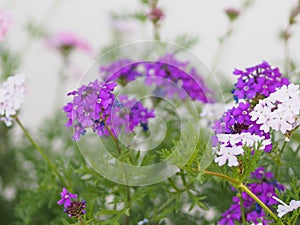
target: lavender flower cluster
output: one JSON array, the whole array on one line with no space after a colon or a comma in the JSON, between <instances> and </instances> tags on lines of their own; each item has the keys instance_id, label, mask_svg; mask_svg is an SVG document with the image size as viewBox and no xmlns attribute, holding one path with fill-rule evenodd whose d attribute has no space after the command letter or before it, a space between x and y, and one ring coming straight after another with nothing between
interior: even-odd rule
<instances>
[{"instance_id":1,"label":"lavender flower cluster","mask_svg":"<svg viewBox=\"0 0 300 225\"><path fill-rule=\"evenodd\" d=\"M251 177L254 181L247 185L248 187L262 202L268 206L277 205L277 201L273 197L273 196L277 197L276 193L276 189L280 191L284 191L284 186L279 183L274 179L274 175L270 172L266 172L263 167L259 167L252 173ZM246 221L255 224L259 224L267 225L272 223L272 221L266 220L264 211L247 193L243 192L241 196L243 200L243 204L245 211L245 215ZM233 203L227 211L221 215L223 217L219 222L220 225L233 225L242 223L242 216L239 197L233 196Z\"/></svg>"},{"instance_id":2,"label":"lavender flower cluster","mask_svg":"<svg viewBox=\"0 0 300 225\"><path fill-rule=\"evenodd\" d=\"M125 85L130 82L140 77L145 77L147 86L148 85L156 84L158 88L155 90L165 96L173 96L178 93L178 88L183 89L187 94L179 96L182 99L188 96L193 100L197 100L203 102L203 103L214 102L212 91L207 87L202 79L197 72L195 68L191 67L188 62L183 62L179 61L172 55L165 55L165 56L153 62L148 61L134 62L128 59L122 59L107 66L100 66L100 73L104 74L108 82L109 81L114 81L118 80L121 84ZM167 84L170 81L176 84L176 88Z\"/></svg>"},{"instance_id":3,"label":"lavender flower cluster","mask_svg":"<svg viewBox=\"0 0 300 225\"><path fill-rule=\"evenodd\" d=\"M113 92L117 84L114 82L101 82L96 80L87 85L83 85L78 89L72 92L68 93L69 96L73 96L73 101L68 103L63 108L69 121L66 125L68 127L74 127L74 132L73 139L76 141L80 139L80 136L85 135L87 129L91 129L99 136L117 135L124 126L125 132L132 132L136 126L142 126L145 131L148 127L148 119L155 117L154 110L149 110L143 106L141 102L138 102L134 99L129 100L128 96L119 96L119 100L114 96Z\"/></svg>"}]
</instances>

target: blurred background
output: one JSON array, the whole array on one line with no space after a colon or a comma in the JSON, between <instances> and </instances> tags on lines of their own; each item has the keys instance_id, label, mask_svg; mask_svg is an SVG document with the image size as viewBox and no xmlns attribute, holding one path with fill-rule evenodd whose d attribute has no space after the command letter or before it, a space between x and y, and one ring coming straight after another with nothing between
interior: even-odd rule
<instances>
[{"instance_id":1,"label":"blurred background","mask_svg":"<svg viewBox=\"0 0 300 225\"><path fill-rule=\"evenodd\" d=\"M93 51L89 54L78 52L72 56L69 71L72 76L68 85L64 90L71 90L75 88L83 73L97 55L104 53L102 49L111 44L117 31L123 34L119 44L153 39L151 23L142 24L133 19L122 20L112 19L114 14L125 14L141 11L141 5L139 1L95 0L50 0L46 1L32 0L23 1L19 0L2 0L0 7L5 9L11 13L14 19L14 24L10 29L6 43L15 51L21 51L24 57L19 71L27 74L29 82L28 94L23 108L22 115L27 124L33 127L37 125L41 120L57 110L54 106L56 99L57 74L62 64L61 59L57 52L51 50L44 39L40 38L33 41L28 31L38 26L43 32L54 33L65 31L71 31L83 38L91 45ZM284 50L283 40L279 38L280 32L288 26L289 14L296 1L277 0L253 1L247 9L241 11L241 16L231 28L224 10L232 7L238 9L242 8L240 0L229 0L225 1L215 0L206 1L200 0L191 0L187 1L175 0L170 1L161 0L159 4L164 11L165 17L161 25L161 40L175 42L177 37L184 34L199 40L191 49L197 55L208 65L216 64L216 71L221 71L222 76L230 76L234 68L244 68L266 60L274 65L283 66ZM300 35L299 27L295 26L293 30L293 36L290 41L291 48L289 55L299 63L300 51L299 39ZM219 40L229 29L233 32L222 46L218 51ZM215 54L219 51L217 59Z\"/></svg>"}]
</instances>

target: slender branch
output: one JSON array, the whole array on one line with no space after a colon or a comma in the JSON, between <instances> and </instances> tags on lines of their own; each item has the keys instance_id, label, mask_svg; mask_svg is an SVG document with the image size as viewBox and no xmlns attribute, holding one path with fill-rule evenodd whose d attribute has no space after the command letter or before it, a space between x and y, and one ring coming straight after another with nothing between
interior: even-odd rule
<instances>
[{"instance_id":1,"label":"slender branch","mask_svg":"<svg viewBox=\"0 0 300 225\"><path fill-rule=\"evenodd\" d=\"M240 201L240 209L242 217L242 222L245 223L246 221L245 215L245 211L243 203L245 203L243 201L242 192L240 188L239 191L240 197L239 195Z\"/></svg>"},{"instance_id":2,"label":"slender branch","mask_svg":"<svg viewBox=\"0 0 300 225\"><path fill-rule=\"evenodd\" d=\"M32 138L29 133L20 121L18 117L16 116L14 117L17 123L20 127L26 136L33 146L40 154L52 170L57 176L62 183L68 188L70 188L70 186L66 181L60 174L55 166L48 157L46 153L42 150Z\"/></svg>"},{"instance_id":3,"label":"slender branch","mask_svg":"<svg viewBox=\"0 0 300 225\"><path fill-rule=\"evenodd\" d=\"M110 135L113 139L115 143L118 153L121 154L121 149L120 151L119 143L117 139L110 128L108 126L104 120L103 122L105 127L109 133Z\"/></svg>"},{"instance_id":4,"label":"slender branch","mask_svg":"<svg viewBox=\"0 0 300 225\"><path fill-rule=\"evenodd\" d=\"M215 176L220 177L236 185L240 185L240 182L239 181L232 178L226 175L211 171L206 170L205 169L204 174L212 175Z\"/></svg>"}]
</instances>

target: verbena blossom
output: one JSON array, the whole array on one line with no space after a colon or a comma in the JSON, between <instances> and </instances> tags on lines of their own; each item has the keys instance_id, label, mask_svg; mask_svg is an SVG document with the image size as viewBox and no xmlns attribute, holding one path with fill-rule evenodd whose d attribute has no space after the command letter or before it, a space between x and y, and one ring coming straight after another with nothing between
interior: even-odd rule
<instances>
[{"instance_id":1,"label":"verbena blossom","mask_svg":"<svg viewBox=\"0 0 300 225\"><path fill-rule=\"evenodd\" d=\"M154 22L152 23L157 23L162 20L165 16L164 12L162 11L163 10L157 7L154 8L152 8L148 14L148 18L152 21Z\"/></svg>"},{"instance_id":2,"label":"verbena blossom","mask_svg":"<svg viewBox=\"0 0 300 225\"><path fill-rule=\"evenodd\" d=\"M127 96L123 95L119 95L117 100L115 102L112 112L112 129L114 133L118 133L121 131L122 127L126 133L133 132L135 127L140 126L141 126L144 131L148 131L148 120L155 117L154 110L150 110L147 108L143 106L142 102L138 101L134 98L130 98Z\"/></svg>"},{"instance_id":3,"label":"verbena blossom","mask_svg":"<svg viewBox=\"0 0 300 225\"><path fill-rule=\"evenodd\" d=\"M241 134L245 133L248 135L256 135L263 138L261 140L265 139L266 140L270 140L270 134L263 131L260 128L261 125L257 124L256 122L251 120L250 111L251 113L251 106L249 102L241 102L236 106L232 107L231 109L224 113L222 117L214 123L213 129L216 135L213 138L213 146L217 146L219 143L218 137L217 139L218 134ZM264 145L264 149L267 153L272 149L272 145L270 141L268 141L269 144Z\"/></svg>"},{"instance_id":4,"label":"verbena blossom","mask_svg":"<svg viewBox=\"0 0 300 225\"><path fill-rule=\"evenodd\" d=\"M281 131L284 135L288 131L290 131L296 127L299 123L298 120L300 109L300 104L299 106L300 98L300 94L299 85L289 84L288 86L284 85L275 92L268 97L259 101L259 103L255 106L253 110L250 114L251 120L262 126L259 128L265 132L269 132L271 128L272 129L277 131Z\"/></svg>"},{"instance_id":5,"label":"verbena blossom","mask_svg":"<svg viewBox=\"0 0 300 225\"><path fill-rule=\"evenodd\" d=\"M218 134L217 136L218 140L220 143L220 150L216 152L217 156L215 157L215 161L219 166L223 166L228 160L228 166L230 167L239 165L237 156L241 155L245 152L244 151L243 147L246 146L253 148L258 146L259 143L261 149L265 149L267 145L271 145L271 141L270 139L266 140L264 138L257 135L254 135L250 133L242 133L240 134Z\"/></svg>"},{"instance_id":6,"label":"verbena blossom","mask_svg":"<svg viewBox=\"0 0 300 225\"><path fill-rule=\"evenodd\" d=\"M69 96L73 96L73 100L63 107L67 117L69 120L66 126L75 128L73 138L76 141L80 139L80 136L84 135L89 128L99 136L117 135L123 127L126 133L133 132L134 128L140 125L145 131L148 130L148 120L155 117L154 110L149 110L140 102L121 95L118 100L113 93L113 91L117 84L114 82L109 82L107 83L96 80L87 85L83 85L78 89L72 92L68 93Z\"/></svg>"},{"instance_id":7,"label":"verbena blossom","mask_svg":"<svg viewBox=\"0 0 300 225\"><path fill-rule=\"evenodd\" d=\"M292 200L290 201L289 205L288 205L281 200L275 196L273 196L273 199L282 204L282 205L279 204L277 209L278 217L280 218L287 214L288 213L298 209L299 207L300 209L300 201Z\"/></svg>"},{"instance_id":8,"label":"verbena blossom","mask_svg":"<svg viewBox=\"0 0 300 225\"><path fill-rule=\"evenodd\" d=\"M107 83L96 80L93 82L91 82L87 85L83 85L78 89L72 92L68 93L68 96L73 96L73 101L68 103L62 108L66 113L66 115L69 120L66 126L74 128L73 140L79 140L81 135L85 134L87 129L90 128L100 136L104 136L110 134L106 127L111 123L111 109L115 100L115 96L112 92L117 84L113 82Z\"/></svg>"},{"instance_id":9,"label":"verbena blossom","mask_svg":"<svg viewBox=\"0 0 300 225\"><path fill-rule=\"evenodd\" d=\"M212 91L207 87L202 79L197 72L195 68L191 67L188 62L182 62L177 60L174 55L168 54L154 62L146 61L136 62L126 59L119 60L107 66L100 66L100 73L104 74L107 81L113 81L118 80L123 85L124 85L140 77L145 77L146 79L145 83L149 86L156 85L155 91L160 93L161 97L166 96L173 97L171 96L178 95L178 89L182 89L186 94L180 95L177 97L184 99L188 96L193 100L197 100L205 103L214 102ZM174 85L170 85L171 81Z\"/></svg>"},{"instance_id":10,"label":"verbena blossom","mask_svg":"<svg viewBox=\"0 0 300 225\"><path fill-rule=\"evenodd\" d=\"M17 74L9 77L4 83L0 84L0 118L7 126L11 126L12 124L12 116L15 116L17 112L21 107L22 103L23 105L26 89L25 84L26 78L24 74Z\"/></svg>"},{"instance_id":11,"label":"verbena blossom","mask_svg":"<svg viewBox=\"0 0 300 225\"><path fill-rule=\"evenodd\" d=\"M86 202L85 200L79 201L81 200L77 200L77 194L72 194L65 188L64 187L61 193L61 198L57 203L57 204L62 205L64 205L64 212L68 214L69 217L72 217L79 218L86 213L86 209L85 211L86 206Z\"/></svg>"},{"instance_id":12,"label":"verbena blossom","mask_svg":"<svg viewBox=\"0 0 300 225\"><path fill-rule=\"evenodd\" d=\"M6 35L8 31L9 28L13 23L12 15L6 11L2 9L0 9L0 41L2 41Z\"/></svg>"},{"instance_id":13,"label":"verbena blossom","mask_svg":"<svg viewBox=\"0 0 300 225\"><path fill-rule=\"evenodd\" d=\"M81 50L87 53L89 53L91 52L91 48L87 41L79 37L75 34L71 32L65 31L58 33L51 36L48 41L49 45L54 48L58 50L63 54L69 54L71 51L76 50Z\"/></svg>"},{"instance_id":14,"label":"verbena blossom","mask_svg":"<svg viewBox=\"0 0 300 225\"><path fill-rule=\"evenodd\" d=\"M284 187L275 180L273 173L265 172L264 168L260 167L255 171L253 172L251 177L253 181L248 184L247 185L250 190L265 204L269 207L278 204L273 198L273 196L277 196L275 190L283 191ZM247 193L243 192L242 195L245 212L246 221L250 223L267 225L272 223L272 221L267 220L264 211ZM240 199L235 196L229 210L222 214L222 218L219 222L219 225L233 225L242 223L242 217L240 209Z\"/></svg>"},{"instance_id":15,"label":"verbena blossom","mask_svg":"<svg viewBox=\"0 0 300 225\"><path fill-rule=\"evenodd\" d=\"M281 73L278 68L271 68L268 62L265 61L260 64L246 69L245 71L236 69L233 74L239 76L237 83L235 84L235 88L233 91L236 100L241 99L251 100L255 98L261 98L268 97L271 93L275 92L276 88L278 88L284 85L288 85L289 81L287 78L283 77Z\"/></svg>"}]
</instances>

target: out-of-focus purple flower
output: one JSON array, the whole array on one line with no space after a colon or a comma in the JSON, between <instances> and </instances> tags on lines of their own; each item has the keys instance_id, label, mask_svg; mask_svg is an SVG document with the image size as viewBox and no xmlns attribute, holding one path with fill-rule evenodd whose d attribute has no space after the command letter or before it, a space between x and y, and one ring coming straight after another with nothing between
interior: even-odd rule
<instances>
[{"instance_id":1,"label":"out-of-focus purple flower","mask_svg":"<svg viewBox=\"0 0 300 225\"><path fill-rule=\"evenodd\" d=\"M12 116L15 116L17 112L21 107L23 103L25 95L26 89L25 84L26 78L24 74L17 74L9 77L4 83L0 84L0 120L4 122L7 126L11 126L12 124Z\"/></svg>"},{"instance_id":2,"label":"out-of-focus purple flower","mask_svg":"<svg viewBox=\"0 0 300 225\"><path fill-rule=\"evenodd\" d=\"M13 23L12 15L8 12L2 9L0 9L0 41L2 41L7 33L9 28Z\"/></svg>"},{"instance_id":3,"label":"out-of-focus purple flower","mask_svg":"<svg viewBox=\"0 0 300 225\"><path fill-rule=\"evenodd\" d=\"M278 203L272 196L276 196L275 188L281 191L285 188L280 184L278 185L277 181L273 180L274 175L269 172L265 172L265 169L259 166L252 174L253 181L247 185L250 190L261 200L269 207ZM247 193L243 192L242 195L243 200L243 204L245 211L245 215L247 222L258 224L260 222L265 225L271 224L273 222L265 219L265 214L263 210ZM219 222L220 225L242 223L240 208L240 199L237 197L233 197L233 203L228 211L222 214L222 218Z\"/></svg>"},{"instance_id":4,"label":"out-of-focus purple flower","mask_svg":"<svg viewBox=\"0 0 300 225\"><path fill-rule=\"evenodd\" d=\"M283 77L281 73L277 67L273 68L265 61L260 64L253 67L247 68L245 71L236 69L232 74L239 76L236 84L233 93L236 99L243 99L250 100L256 97L265 98L263 97L268 97L271 93L275 92L276 88L289 84L289 80L287 78Z\"/></svg>"},{"instance_id":5,"label":"out-of-focus purple flower","mask_svg":"<svg viewBox=\"0 0 300 225\"><path fill-rule=\"evenodd\" d=\"M51 36L48 41L49 45L54 48L60 51L62 54L67 55L74 50L81 50L87 53L91 53L91 48L87 41L79 37L75 34L71 32L65 31L58 33Z\"/></svg>"},{"instance_id":6,"label":"out-of-focus purple flower","mask_svg":"<svg viewBox=\"0 0 300 225\"><path fill-rule=\"evenodd\" d=\"M118 80L123 86L139 77L146 77L145 84L149 86L156 85L155 91L165 95L165 96L172 97L176 95L181 99L189 97L193 100L197 100L205 103L214 102L213 93L205 84L203 80L197 72L195 68L189 66L189 62L182 62L177 60L171 53L153 62L146 61L138 62L132 62L131 60L123 59L115 62L105 67L100 67L100 73L104 74L107 81Z\"/></svg>"},{"instance_id":7,"label":"out-of-focus purple flower","mask_svg":"<svg viewBox=\"0 0 300 225\"><path fill-rule=\"evenodd\" d=\"M88 85L84 85L75 91L68 93L69 96L73 96L73 101L68 103L63 108L69 121L65 126L74 128L74 133L73 140L79 140L81 135L85 135L86 129L91 128L100 136L109 135L109 131L105 128L110 125L111 119L111 109L113 105L115 98L114 94L112 92L117 84L113 82L106 83L95 80L94 82L90 82Z\"/></svg>"},{"instance_id":8,"label":"out-of-focus purple flower","mask_svg":"<svg viewBox=\"0 0 300 225\"><path fill-rule=\"evenodd\" d=\"M60 193L61 195L61 199L56 203L60 205L64 205L65 209L66 208L70 206L73 199L77 199L77 194L73 194L69 192L66 188L63 188L62 192Z\"/></svg>"},{"instance_id":9,"label":"out-of-focus purple flower","mask_svg":"<svg viewBox=\"0 0 300 225\"><path fill-rule=\"evenodd\" d=\"M150 12L148 14L148 18L152 21L154 22L152 23L156 23L162 20L165 16L164 12L162 11L163 10L157 7L153 8L152 8Z\"/></svg>"},{"instance_id":10,"label":"out-of-focus purple flower","mask_svg":"<svg viewBox=\"0 0 300 225\"><path fill-rule=\"evenodd\" d=\"M113 116L112 117L112 129L115 133L119 133L122 128L123 128L126 133L132 132L136 126L141 126L145 132L148 130L148 120L155 117L154 110L149 110L148 108L144 107L142 103L133 98L131 99L130 100L128 96L123 95L119 95L117 100L115 102L112 112Z\"/></svg>"},{"instance_id":11,"label":"out-of-focus purple flower","mask_svg":"<svg viewBox=\"0 0 300 225\"><path fill-rule=\"evenodd\" d=\"M240 11L238 9L234 8L228 8L224 10L226 11L225 12L228 17L230 21L233 21L239 17L240 13Z\"/></svg>"}]
</instances>

